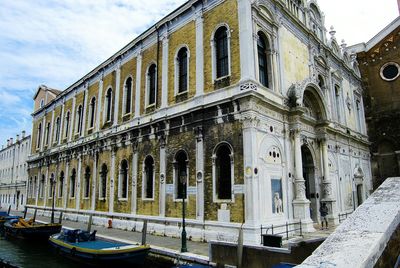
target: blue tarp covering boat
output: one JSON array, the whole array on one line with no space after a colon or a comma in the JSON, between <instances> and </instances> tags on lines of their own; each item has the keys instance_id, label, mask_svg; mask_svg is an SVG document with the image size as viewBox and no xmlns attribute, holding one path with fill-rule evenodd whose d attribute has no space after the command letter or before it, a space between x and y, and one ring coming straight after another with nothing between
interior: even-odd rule
<instances>
[{"instance_id":1,"label":"blue tarp covering boat","mask_svg":"<svg viewBox=\"0 0 400 268\"><path fill-rule=\"evenodd\" d=\"M150 249L149 245L137 245L118 242L96 237L95 232L91 233L80 230L67 230L63 229L61 233L51 236L49 240L50 244L55 248L58 253L74 260L93 265L99 264L104 265L108 262L123 261L131 263L142 264Z\"/></svg>"}]
</instances>

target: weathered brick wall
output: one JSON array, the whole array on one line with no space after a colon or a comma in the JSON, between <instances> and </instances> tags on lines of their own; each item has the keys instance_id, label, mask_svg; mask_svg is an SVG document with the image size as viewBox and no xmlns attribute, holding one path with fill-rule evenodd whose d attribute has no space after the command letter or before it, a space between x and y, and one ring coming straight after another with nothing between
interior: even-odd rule
<instances>
[{"instance_id":1,"label":"weathered brick wall","mask_svg":"<svg viewBox=\"0 0 400 268\"><path fill-rule=\"evenodd\" d=\"M141 82L141 92L140 96L141 100L140 113L143 114L147 112L151 112L155 109L153 108L146 109L146 93L147 95L146 87L147 73L148 69L152 63L156 63L158 74L157 78L156 101L156 107L159 107L161 103L161 93L162 71L162 42L159 42L159 44L157 47L157 43L143 51L142 59ZM158 53L158 59L156 58Z\"/></svg>"},{"instance_id":2,"label":"weathered brick wall","mask_svg":"<svg viewBox=\"0 0 400 268\"><path fill-rule=\"evenodd\" d=\"M120 92L119 101L118 99L119 105L118 122L124 122L132 118L133 118L135 109L135 104L136 90L135 92L136 85L135 87L136 79L136 69L137 67L136 58L133 58L121 66L120 77ZM130 77L132 78L131 97L131 110L130 114L126 115L125 114L125 109L123 99L124 101L125 83L125 82L129 76Z\"/></svg>"},{"instance_id":3,"label":"weathered brick wall","mask_svg":"<svg viewBox=\"0 0 400 268\"><path fill-rule=\"evenodd\" d=\"M183 45L186 45L188 49L188 53L190 54L189 63L189 74L188 94L185 96L183 96L184 99L193 97L195 95L196 83L196 35L195 22L191 21L184 26L178 30L172 33L169 37L168 73L168 104L172 105L179 101L178 100L175 95L175 63L178 51Z\"/></svg>"},{"instance_id":4,"label":"weathered brick wall","mask_svg":"<svg viewBox=\"0 0 400 268\"><path fill-rule=\"evenodd\" d=\"M230 85L234 84L238 82L240 78L240 59L239 38L238 15L237 11L238 9L236 0L227 0L222 3L213 9L204 14L204 84L204 92L210 92L214 90L214 84L212 80L212 76L211 45L210 41L218 25L227 24L231 31L230 47L231 59L231 70Z\"/></svg>"}]
</instances>

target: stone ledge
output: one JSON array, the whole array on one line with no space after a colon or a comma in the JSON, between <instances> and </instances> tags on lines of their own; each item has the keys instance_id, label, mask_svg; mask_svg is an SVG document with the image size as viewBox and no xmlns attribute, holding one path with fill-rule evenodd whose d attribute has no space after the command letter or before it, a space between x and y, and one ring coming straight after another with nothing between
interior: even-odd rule
<instances>
[{"instance_id":1,"label":"stone ledge","mask_svg":"<svg viewBox=\"0 0 400 268\"><path fill-rule=\"evenodd\" d=\"M400 177L396 178L389 178L360 206L356 209L350 217L337 228L335 232L331 234L321 246L315 250L313 254L309 257L300 265L295 267L303 268L330 267L350 267L355 268L360 267L374 267L380 257L385 250L393 234L399 226L400 222Z\"/></svg>"}]
</instances>

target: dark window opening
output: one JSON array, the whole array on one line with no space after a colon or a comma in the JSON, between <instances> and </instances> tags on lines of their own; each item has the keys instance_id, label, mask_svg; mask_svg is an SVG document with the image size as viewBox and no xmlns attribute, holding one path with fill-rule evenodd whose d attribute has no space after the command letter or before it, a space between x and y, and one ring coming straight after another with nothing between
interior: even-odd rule
<instances>
[{"instance_id":1,"label":"dark window opening","mask_svg":"<svg viewBox=\"0 0 400 268\"><path fill-rule=\"evenodd\" d=\"M125 86L125 96L126 94L125 101L125 114L127 114L131 112L131 103L132 85L132 78L129 77L126 81Z\"/></svg>"},{"instance_id":2,"label":"dark window opening","mask_svg":"<svg viewBox=\"0 0 400 268\"><path fill-rule=\"evenodd\" d=\"M187 176L188 178L187 169L187 156L185 152L184 151L180 151L176 156L175 162L176 168L175 166L176 178L176 198L178 199L182 199L187 196Z\"/></svg>"},{"instance_id":3,"label":"dark window opening","mask_svg":"<svg viewBox=\"0 0 400 268\"><path fill-rule=\"evenodd\" d=\"M75 197L75 192L76 176L76 170L74 169L73 168L72 173L70 179L70 197L73 198Z\"/></svg>"},{"instance_id":4,"label":"dark window opening","mask_svg":"<svg viewBox=\"0 0 400 268\"><path fill-rule=\"evenodd\" d=\"M154 171L154 161L152 157L151 156L147 156L145 160L145 190L145 198L153 198L153 189Z\"/></svg>"},{"instance_id":5,"label":"dark window opening","mask_svg":"<svg viewBox=\"0 0 400 268\"><path fill-rule=\"evenodd\" d=\"M107 103L106 110L106 122L111 121L112 111L112 90L111 88L107 90L106 99L106 105Z\"/></svg>"},{"instance_id":6,"label":"dark window opening","mask_svg":"<svg viewBox=\"0 0 400 268\"><path fill-rule=\"evenodd\" d=\"M216 62L216 77L217 79L224 76L227 76L229 72L228 67L229 67L228 50L228 41L227 28L225 27L221 27L216 31L215 36L215 40Z\"/></svg>"},{"instance_id":7,"label":"dark window opening","mask_svg":"<svg viewBox=\"0 0 400 268\"><path fill-rule=\"evenodd\" d=\"M92 98L91 100L90 107L90 120L89 125L91 129L94 125L95 116L96 104L96 98Z\"/></svg>"},{"instance_id":8,"label":"dark window opening","mask_svg":"<svg viewBox=\"0 0 400 268\"><path fill-rule=\"evenodd\" d=\"M231 179L232 174L231 173L231 151L227 145L222 145L217 149L216 158L216 176L217 198L220 199L231 199L232 195L231 188L232 184Z\"/></svg>"},{"instance_id":9,"label":"dark window opening","mask_svg":"<svg viewBox=\"0 0 400 268\"><path fill-rule=\"evenodd\" d=\"M156 104L155 103L156 89L156 66L157 65L153 64L149 67L148 74L148 85L149 89L148 94L148 105Z\"/></svg>"},{"instance_id":10,"label":"dark window opening","mask_svg":"<svg viewBox=\"0 0 400 268\"><path fill-rule=\"evenodd\" d=\"M84 197L87 198L89 197L90 189L90 168L88 167L86 167L84 178Z\"/></svg>"},{"instance_id":11,"label":"dark window opening","mask_svg":"<svg viewBox=\"0 0 400 268\"><path fill-rule=\"evenodd\" d=\"M177 62L178 60L178 93L184 92L187 91L187 84L188 72L187 74L188 60L187 50L186 48L182 48L178 53L178 57Z\"/></svg>"},{"instance_id":12,"label":"dark window opening","mask_svg":"<svg viewBox=\"0 0 400 268\"><path fill-rule=\"evenodd\" d=\"M268 48L266 39L263 35L263 34L259 33L258 35L257 44L258 53L259 73L259 77L260 83L266 87L269 87L268 71L268 57L267 50Z\"/></svg>"},{"instance_id":13,"label":"dark window opening","mask_svg":"<svg viewBox=\"0 0 400 268\"><path fill-rule=\"evenodd\" d=\"M121 198L127 198L128 182L128 164L126 160L123 160L121 163L121 179L120 184L121 182L120 190L121 188L121 192L120 194Z\"/></svg>"},{"instance_id":14,"label":"dark window opening","mask_svg":"<svg viewBox=\"0 0 400 268\"><path fill-rule=\"evenodd\" d=\"M99 197L102 198L106 198L107 176L108 169L107 168L106 164L103 164L101 169L100 176L100 182Z\"/></svg>"}]
</instances>

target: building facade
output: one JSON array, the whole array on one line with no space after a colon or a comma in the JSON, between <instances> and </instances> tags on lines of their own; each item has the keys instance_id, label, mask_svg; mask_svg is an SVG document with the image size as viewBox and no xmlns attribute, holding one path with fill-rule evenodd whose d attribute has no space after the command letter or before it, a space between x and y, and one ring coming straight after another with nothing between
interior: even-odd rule
<instances>
[{"instance_id":1,"label":"building facade","mask_svg":"<svg viewBox=\"0 0 400 268\"><path fill-rule=\"evenodd\" d=\"M359 63L364 91L363 97L365 105L366 119L368 130L368 135L371 141L372 167L374 189L378 187L387 177L400 177L400 127L398 123L400 116L400 55L399 51L400 43L400 17L397 18L366 43L350 46L347 50L357 53L357 59Z\"/></svg>"},{"instance_id":2,"label":"building facade","mask_svg":"<svg viewBox=\"0 0 400 268\"><path fill-rule=\"evenodd\" d=\"M328 203L330 220L337 222L338 214L351 211L368 196L371 189L370 162L363 109L361 80L356 62L336 42L334 30L327 39L323 16L316 1L269 0L253 2L248 0L204 1L191 0L164 18L102 64L33 113L32 156L29 163L30 194L27 199L31 207L50 208L54 202L56 209L65 212L66 217L83 220L89 214L94 215L94 224L105 224L112 217L114 226L138 230L144 218L148 220L151 232L162 235L180 236L183 203L186 202L187 232L191 239L213 239L233 241L237 238L237 230L244 222L245 242L259 242L260 225L283 223L301 220L304 228L312 230L312 223L318 221L320 202ZM40 86L37 96L48 88Z\"/></svg>"},{"instance_id":3,"label":"building facade","mask_svg":"<svg viewBox=\"0 0 400 268\"><path fill-rule=\"evenodd\" d=\"M11 137L7 142L6 146L2 146L0 153L0 209L6 210L10 207L15 210L23 210L26 204L27 196L26 192L27 188L26 189L28 174L28 167L27 160L31 150L31 136L25 136L25 131L22 131L22 135L17 135L15 142Z\"/></svg>"}]
</instances>

